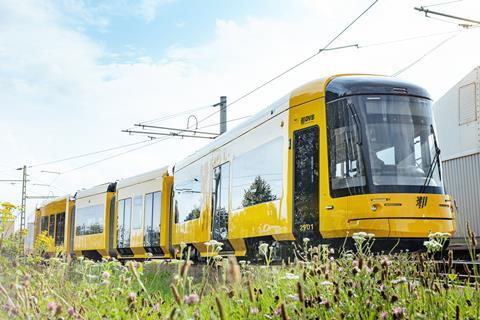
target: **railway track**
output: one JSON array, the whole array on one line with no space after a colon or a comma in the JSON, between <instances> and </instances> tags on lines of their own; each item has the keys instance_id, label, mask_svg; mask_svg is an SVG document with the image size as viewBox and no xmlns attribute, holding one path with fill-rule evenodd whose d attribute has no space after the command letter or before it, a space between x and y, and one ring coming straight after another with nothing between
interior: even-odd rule
<instances>
[{"instance_id":1,"label":"railway track","mask_svg":"<svg viewBox=\"0 0 480 320\"><path fill-rule=\"evenodd\" d=\"M476 281L480 282L480 260L476 260L472 261L468 260L455 259L450 263L446 260L435 260L435 265L440 275L448 277L453 277L453 275L457 275L455 277L465 280L469 279L471 280L475 279Z\"/></svg>"}]
</instances>

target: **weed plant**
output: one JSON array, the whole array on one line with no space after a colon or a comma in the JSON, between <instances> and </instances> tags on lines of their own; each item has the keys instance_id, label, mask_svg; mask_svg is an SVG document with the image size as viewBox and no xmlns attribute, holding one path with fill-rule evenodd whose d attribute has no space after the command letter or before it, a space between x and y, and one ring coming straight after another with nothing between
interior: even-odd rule
<instances>
[{"instance_id":1,"label":"weed plant","mask_svg":"<svg viewBox=\"0 0 480 320\"><path fill-rule=\"evenodd\" d=\"M310 246L307 238L296 252L296 260L290 263L272 264L273 249L267 244L260 246L260 253L265 259L264 265L253 265L245 261L238 262L234 257L223 258L218 255L222 245L214 240L207 243L209 254L207 263L198 266L191 262L189 248L183 245L178 255L186 259L166 261L154 260L122 263L114 259L95 262L81 258L72 260L59 257L44 259L38 254L25 257L20 255L14 257L2 254L0 258L0 319L7 319L382 319L480 319L480 289L473 269L468 277L461 277L454 271L450 253L447 263L441 267L434 263L434 255L440 250L446 238L445 234L433 234L426 243L427 251L419 254L401 253L384 255L371 253L369 248L375 239L371 234L359 233L354 235L357 250L337 253L326 246Z\"/></svg>"}]
</instances>

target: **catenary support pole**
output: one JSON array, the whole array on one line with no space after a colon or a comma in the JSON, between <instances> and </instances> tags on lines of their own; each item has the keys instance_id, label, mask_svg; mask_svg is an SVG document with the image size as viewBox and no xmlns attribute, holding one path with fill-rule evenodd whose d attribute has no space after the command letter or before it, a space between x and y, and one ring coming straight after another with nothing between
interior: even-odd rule
<instances>
[{"instance_id":1,"label":"catenary support pole","mask_svg":"<svg viewBox=\"0 0 480 320\"><path fill-rule=\"evenodd\" d=\"M26 196L27 182L27 168L25 164L22 168L18 168L22 170L23 170L22 187L22 195L21 206L20 227L20 231L23 231L25 228L25 222L26 204L27 194Z\"/></svg>"},{"instance_id":2,"label":"catenary support pole","mask_svg":"<svg viewBox=\"0 0 480 320\"><path fill-rule=\"evenodd\" d=\"M221 96L220 99L220 134L222 134L226 132L227 130L227 97L225 96Z\"/></svg>"}]
</instances>

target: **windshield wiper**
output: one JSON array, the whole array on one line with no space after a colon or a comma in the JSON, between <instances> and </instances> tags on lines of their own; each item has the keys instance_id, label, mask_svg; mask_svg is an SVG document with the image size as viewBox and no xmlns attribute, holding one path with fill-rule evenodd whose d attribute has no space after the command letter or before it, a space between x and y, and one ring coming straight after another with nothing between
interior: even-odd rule
<instances>
[{"instance_id":1,"label":"windshield wiper","mask_svg":"<svg viewBox=\"0 0 480 320\"><path fill-rule=\"evenodd\" d=\"M439 177L441 181L440 159L440 155L441 151L437 143L436 137L434 132L433 125L430 125L430 129L433 136L434 142L435 154L433 159L431 163L430 164L428 172L424 183L420 189L419 193L424 193L426 189L427 186L429 185L436 167L438 164L439 172Z\"/></svg>"},{"instance_id":2,"label":"windshield wiper","mask_svg":"<svg viewBox=\"0 0 480 320\"><path fill-rule=\"evenodd\" d=\"M356 111L355 106L351 103L347 103L347 108L348 106L349 110L353 117L355 123L356 129L356 144L361 145L362 145L362 133L361 129L360 120L358 119L358 115Z\"/></svg>"}]
</instances>

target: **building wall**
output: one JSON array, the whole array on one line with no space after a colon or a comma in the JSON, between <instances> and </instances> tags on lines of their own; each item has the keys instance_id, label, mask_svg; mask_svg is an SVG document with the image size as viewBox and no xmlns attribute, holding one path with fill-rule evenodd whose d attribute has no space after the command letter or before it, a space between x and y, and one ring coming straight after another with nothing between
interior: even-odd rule
<instances>
[{"instance_id":1,"label":"building wall","mask_svg":"<svg viewBox=\"0 0 480 320\"><path fill-rule=\"evenodd\" d=\"M457 205L458 209L456 213L457 232L454 238L463 238L466 234L466 223L468 222L476 235L480 235L480 152L472 155L456 158L443 162L443 171L445 187L447 193L451 194Z\"/></svg>"}]
</instances>

